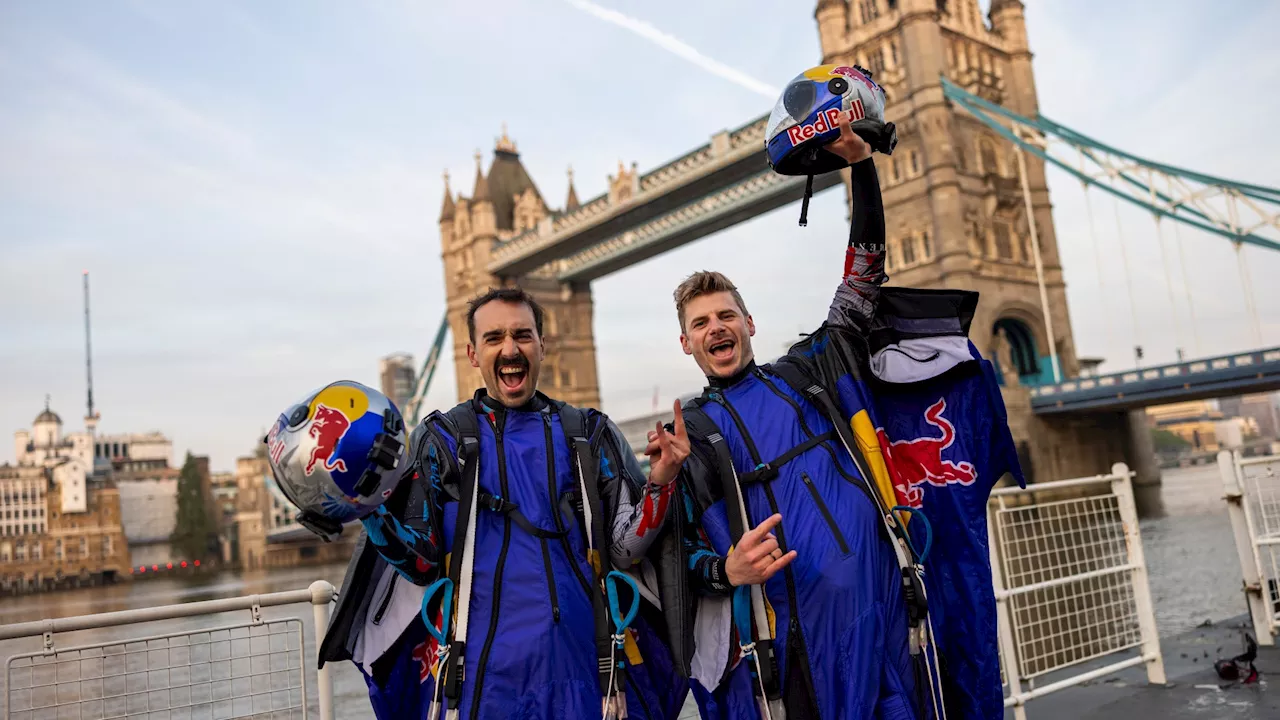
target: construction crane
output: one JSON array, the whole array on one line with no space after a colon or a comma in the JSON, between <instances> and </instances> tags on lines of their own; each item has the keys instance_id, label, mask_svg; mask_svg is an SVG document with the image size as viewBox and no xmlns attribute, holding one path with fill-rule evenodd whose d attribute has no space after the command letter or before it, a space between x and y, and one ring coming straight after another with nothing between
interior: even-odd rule
<instances>
[{"instance_id":1,"label":"construction crane","mask_svg":"<svg viewBox=\"0 0 1280 720\"><path fill-rule=\"evenodd\" d=\"M436 371L447 333L448 327L448 319L446 311L431 347L415 380L413 393L406 404L404 416L409 428L414 428L420 422L424 403L432 380Z\"/></svg>"}]
</instances>

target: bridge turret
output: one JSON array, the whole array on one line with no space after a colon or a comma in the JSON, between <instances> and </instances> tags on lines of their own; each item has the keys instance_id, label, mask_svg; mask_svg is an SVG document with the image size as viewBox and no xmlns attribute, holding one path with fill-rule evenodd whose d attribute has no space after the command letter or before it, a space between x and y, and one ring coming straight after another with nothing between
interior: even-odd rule
<instances>
[{"instance_id":1,"label":"bridge turret","mask_svg":"<svg viewBox=\"0 0 1280 720\"><path fill-rule=\"evenodd\" d=\"M1032 66L1032 56L1027 35L1023 3L1019 0L993 0L990 12L992 31L1003 39L1009 62L1007 105L1017 113L1030 117L1038 116L1038 104Z\"/></svg>"},{"instance_id":2,"label":"bridge turret","mask_svg":"<svg viewBox=\"0 0 1280 720\"><path fill-rule=\"evenodd\" d=\"M821 46L824 59L829 57L835 53L843 51L848 42L849 16L848 18L849 4L844 0L819 0L814 14L818 24Z\"/></svg>"},{"instance_id":3,"label":"bridge turret","mask_svg":"<svg viewBox=\"0 0 1280 720\"><path fill-rule=\"evenodd\" d=\"M573 170L570 166L567 171L568 179L568 191L564 209L564 212L568 213L577 210L580 206L580 202L576 192L573 180Z\"/></svg>"}]
</instances>

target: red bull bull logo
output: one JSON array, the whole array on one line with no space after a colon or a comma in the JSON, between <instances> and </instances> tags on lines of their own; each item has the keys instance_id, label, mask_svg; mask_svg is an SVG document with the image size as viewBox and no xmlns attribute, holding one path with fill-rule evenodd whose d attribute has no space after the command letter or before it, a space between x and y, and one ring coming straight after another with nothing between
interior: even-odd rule
<instances>
[{"instance_id":1,"label":"red bull bull logo","mask_svg":"<svg viewBox=\"0 0 1280 720\"><path fill-rule=\"evenodd\" d=\"M340 441L350 426L350 421L344 413L317 402L311 423L309 434L316 442L305 468L305 475L311 475L315 466L319 462L325 470L345 472L347 468L342 458L334 458Z\"/></svg>"},{"instance_id":2,"label":"red bull bull logo","mask_svg":"<svg viewBox=\"0 0 1280 720\"><path fill-rule=\"evenodd\" d=\"M973 464L967 461L954 462L942 459L942 452L953 444L955 437L955 427L943 415L947 405L944 397L925 411L925 420L928 425L941 431L941 437L925 437L891 442L883 429L877 428L876 433L893 475L895 490L903 504L916 508L921 507L923 500L923 490L920 486L927 483L937 487L944 487L950 484L970 485L977 479L977 473Z\"/></svg>"},{"instance_id":3,"label":"red bull bull logo","mask_svg":"<svg viewBox=\"0 0 1280 720\"><path fill-rule=\"evenodd\" d=\"M787 130L787 136L792 145L796 146L821 134L838 127L839 118L841 109L834 107L819 114L813 123L793 126ZM849 122L854 122L865 118L865 109L860 98L853 98L849 113Z\"/></svg>"}]
</instances>

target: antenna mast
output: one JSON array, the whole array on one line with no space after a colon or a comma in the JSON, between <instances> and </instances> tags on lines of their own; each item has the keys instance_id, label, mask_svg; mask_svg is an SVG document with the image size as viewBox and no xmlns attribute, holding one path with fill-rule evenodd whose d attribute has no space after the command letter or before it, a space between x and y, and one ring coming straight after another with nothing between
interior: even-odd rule
<instances>
[{"instance_id":1,"label":"antenna mast","mask_svg":"<svg viewBox=\"0 0 1280 720\"><path fill-rule=\"evenodd\" d=\"M85 419L87 431L94 433L99 416L94 410L91 350L89 278L89 272L85 269L83 276L84 309L85 327L87 388L87 414Z\"/></svg>"}]
</instances>

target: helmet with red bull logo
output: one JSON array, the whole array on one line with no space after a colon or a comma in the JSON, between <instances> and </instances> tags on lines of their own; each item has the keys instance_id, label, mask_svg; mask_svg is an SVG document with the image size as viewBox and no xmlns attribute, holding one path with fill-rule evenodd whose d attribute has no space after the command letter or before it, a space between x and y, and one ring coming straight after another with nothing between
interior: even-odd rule
<instances>
[{"instance_id":1,"label":"helmet with red bull logo","mask_svg":"<svg viewBox=\"0 0 1280 720\"><path fill-rule=\"evenodd\" d=\"M849 117L851 128L875 150L890 155L897 142L895 125L885 122L886 94L873 79L870 72L860 67L830 64L812 68L801 73L787 85L769 117L765 139L768 162L774 171L784 175L818 175L842 169L848 165L846 160L822 149L839 137L839 120L842 113Z\"/></svg>"},{"instance_id":2,"label":"helmet with red bull logo","mask_svg":"<svg viewBox=\"0 0 1280 720\"><path fill-rule=\"evenodd\" d=\"M355 381L337 381L313 392L280 415L264 440L272 473L284 496L299 509L298 522L328 541L340 536L343 524L363 518L381 506L393 492L408 465L406 432L401 413L385 395Z\"/></svg>"}]
</instances>

